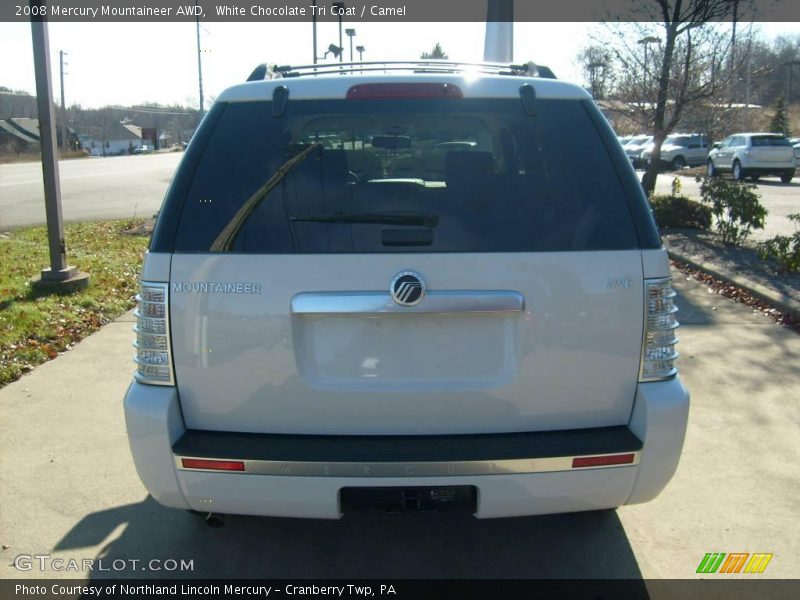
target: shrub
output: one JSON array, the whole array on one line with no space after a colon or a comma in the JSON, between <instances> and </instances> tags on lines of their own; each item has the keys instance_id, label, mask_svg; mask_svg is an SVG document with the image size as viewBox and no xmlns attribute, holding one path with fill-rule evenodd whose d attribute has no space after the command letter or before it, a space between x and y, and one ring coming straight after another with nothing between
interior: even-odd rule
<instances>
[{"instance_id":1,"label":"shrub","mask_svg":"<svg viewBox=\"0 0 800 600\"><path fill-rule=\"evenodd\" d=\"M780 266L781 270L800 272L800 213L794 213L787 216L789 220L795 223L795 233L791 236L778 235L759 244L759 251L762 257L774 259Z\"/></svg>"},{"instance_id":2,"label":"shrub","mask_svg":"<svg viewBox=\"0 0 800 600\"><path fill-rule=\"evenodd\" d=\"M711 208L681 195L653 195L650 200L656 222L660 228L686 228L707 230L711 224L712 218Z\"/></svg>"},{"instance_id":3,"label":"shrub","mask_svg":"<svg viewBox=\"0 0 800 600\"><path fill-rule=\"evenodd\" d=\"M720 178L696 177L697 181L701 182L700 190L703 203L709 205L716 222L716 229L721 235L723 243L730 245L741 245L754 229L763 229L767 210L760 204L755 185L744 182Z\"/></svg>"}]
</instances>

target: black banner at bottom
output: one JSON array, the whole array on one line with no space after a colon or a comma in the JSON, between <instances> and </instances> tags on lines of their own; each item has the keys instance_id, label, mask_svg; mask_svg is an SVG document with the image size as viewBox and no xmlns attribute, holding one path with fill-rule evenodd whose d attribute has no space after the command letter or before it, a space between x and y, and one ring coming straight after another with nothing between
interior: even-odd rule
<instances>
[{"instance_id":1,"label":"black banner at bottom","mask_svg":"<svg viewBox=\"0 0 800 600\"><path fill-rule=\"evenodd\" d=\"M794 600L800 597L800 580L748 579L711 579L682 580L642 580L620 579L597 580L433 580L394 579L390 580L174 580L34 580L0 580L0 599L70 600L75 599L120 600L156 600L179 597L189 599L255 599L286 600L332 598L358 599L363 598L379 598L389 600L457 599L462 600L504 598L592 600L645 600L701 598L705 600L748 600L757 599Z\"/></svg>"}]
</instances>

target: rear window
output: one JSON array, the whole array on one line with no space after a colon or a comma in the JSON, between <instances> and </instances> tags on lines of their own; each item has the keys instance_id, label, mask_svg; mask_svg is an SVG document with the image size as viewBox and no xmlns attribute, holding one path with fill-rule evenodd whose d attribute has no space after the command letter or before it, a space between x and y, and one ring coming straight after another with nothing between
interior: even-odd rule
<instances>
[{"instance_id":1,"label":"rear window","mask_svg":"<svg viewBox=\"0 0 800 600\"><path fill-rule=\"evenodd\" d=\"M672 144L672 145L685 147L689 145L691 138L690 136L685 136L681 135L679 136L668 136L665 140L665 144Z\"/></svg>"},{"instance_id":2,"label":"rear window","mask_svg":"<svg viewBox=\"0 0 800 600\"><path fill-rule=\"evenodd\" d=\"M627 144L632 146L637 145L641 145L649 142L651 138L650 136L638 136L630 140Z\"/></svg>"},{"instance_id":3,"label":"rear window","mask_svg":"<svg viewBox=\"0 0 800 600\"><path fill-rule=\"evenodd\" d=\"M519 100L453 99L290 101L282 119L271 116L271 102L232 103L225 108L205 148L187 192L175 239L176 252L228 251L246 253L506 252L626 249L638 247L636 233L620 179L586 108L578 101L538 100L534 117L526 116Z\"/></svg>"},{"instance_id":4,"label":"rear window","mask_svg":"<svg viewBox=\"0 0 800 600\"><path fill-rule=\"evenodd\" d=\"M787 147L791 146L788 139L782 136L774 136L760 135L751 137L751 145L754 147L767 147L772 146Z\"/></svg>"}]
</instances>

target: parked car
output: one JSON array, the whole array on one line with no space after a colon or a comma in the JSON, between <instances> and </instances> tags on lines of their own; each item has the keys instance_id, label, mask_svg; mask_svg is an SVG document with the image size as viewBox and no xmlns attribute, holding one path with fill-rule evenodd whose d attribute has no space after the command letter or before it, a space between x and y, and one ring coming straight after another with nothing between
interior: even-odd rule
<instances>
[{"instance_id":1,"label":"parked car","mask_svg":"<svg viewBox=\"0 0 800 600\"><path fill-rule=\"evenodd\" d=\"M643 166L641 159L641 152L652 140L654 136L644 135L640 135L632 138L628 143L623 146L624 151L635 168Z\"/></svg>"},{"instance_id":2,"label":"parked car","mask_svg":"<svg viewBox=\"0 0 800 600\"><path fill-rule=\"evenodd\" d=\"M792 138L788 140L793 147L796 161L796 163L800 162L800 138Z\"/></svg>"},{"instance_id":3,"label":"parked car","mask_svg":"<svg viewBox=\"0 0 800 600\"><path fill-rule=\"evenodd\" d=\"M764 175L779 176L784 183L789 183L795 174L796 166L795 152L787 138L781 134L769 133L741 133L730 136L720 143L716 144L709 154L707 164L707 172L710 177L722 172L731 172L735 180L742 180L747 177L756 180Z\"/></svg>"},{"instance_id":4,"label":"parked car","mask_svg":"<svg viewBox=\"0 0 800 600\"><path fill-rule=\"evenodd\" d=\"M670 480L680 458L690 399L675 369L676 313L669 263L642 189L604 116L580 85L527 75L520 68L486 65L482 76L458 65L414 62L367 74L347 65L328 74L284 66L285 79L262 80L264 69L257 69L249 82L223 91L203 120L170 183L143 266L136 310L136 371L123 405L135 468L149 493L162 505L206 513L338 518L352 506L375 504L410 510L462 507L481 518L606 509L653 499Z\"/></svg>"},{"instance_id":5,"label":"parked car","mask_svg":"<svg viewBox=\"0 0 800 600\"><path fill-rule=\"evenodd\" d=\"M706 135L695 133L688 134L670 134L664 141L661 148L660 161L661 165L667 166L671 169L676 171L688 166L698 166L706 164L709 151L709 143ZM645 165L649 164L653 149L653 144L651 141L641 152L640 160Z\"/></svg>"}]
</instances>

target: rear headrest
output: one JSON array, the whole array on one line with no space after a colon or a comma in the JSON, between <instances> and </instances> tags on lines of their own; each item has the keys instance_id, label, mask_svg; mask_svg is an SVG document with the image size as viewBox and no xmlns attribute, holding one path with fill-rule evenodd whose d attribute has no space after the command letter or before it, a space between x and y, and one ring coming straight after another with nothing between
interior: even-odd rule
<instances>
[{"instance_id":1,"label":"rear headrest","mask_svg":"<svg viewBox=\"0 0 800 600\"><path fill-rule=\"evenodd\" d=\"M347 154L345 150L333 149L324 149L322 158L325 180L329 182L336 181L346 181L348 173L348 165Z\"/></svg>"},{"instance_id":2,"label":"rear headrest","mask_svg":"<svg viewBox=\"0 0 800 600\"><path fill-rule=\"evenodd\" d=\"M458 186L462 187L470 185L470 183L494 173L494 161L491 152L475 151L452 151L447 153L446 164L446 184L449 188Z\"/></svg>"}]
</instances>

